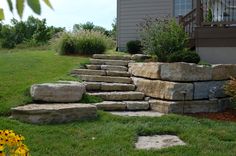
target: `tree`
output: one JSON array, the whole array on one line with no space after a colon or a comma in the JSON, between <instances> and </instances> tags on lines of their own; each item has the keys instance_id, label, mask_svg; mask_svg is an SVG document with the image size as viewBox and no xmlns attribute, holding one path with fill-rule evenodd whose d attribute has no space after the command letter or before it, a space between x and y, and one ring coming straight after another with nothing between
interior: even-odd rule
<instances>
[{"instance_id":1,"label":"tree","mask_svg":"<svg viewBox=\"0 0 236 156\"><path fill-rule=\"evenodd\" d=\"M52 9L53 9L52 4L51 6L50 0L14 0L16 1L15 5L16 4L15 8L14 8L12 0L6 0L8 4L10 10L12 13L14 9L16 9L19 16L22 18L23 14L26 1L27 1L27 4L32 10L34 12L37 14L41 14L41 8L40 1L43 1L46 5ZM0 20L3 20L5 18L4 13L4 12L3 8L0 8Z\"/></svg>"}]
</instances>

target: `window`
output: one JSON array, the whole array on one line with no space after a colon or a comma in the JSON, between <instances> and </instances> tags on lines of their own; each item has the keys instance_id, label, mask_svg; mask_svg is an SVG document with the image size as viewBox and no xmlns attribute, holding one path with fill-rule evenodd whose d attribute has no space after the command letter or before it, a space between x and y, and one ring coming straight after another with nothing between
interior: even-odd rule
<instances>
[{"instance_id":1,"label":"window","mask_svg":"<svg viewBox=\"0 0 236 156\"><path fill-rule=\"evenodd\" d=\"M174 14L176 17L180 15L184 15L183 16L185 15L192 10L192 4L193 6L192 1L193 0L174 0L174 8L175 6L174 11L175 14Z\"/></svg>"}]
</instances>

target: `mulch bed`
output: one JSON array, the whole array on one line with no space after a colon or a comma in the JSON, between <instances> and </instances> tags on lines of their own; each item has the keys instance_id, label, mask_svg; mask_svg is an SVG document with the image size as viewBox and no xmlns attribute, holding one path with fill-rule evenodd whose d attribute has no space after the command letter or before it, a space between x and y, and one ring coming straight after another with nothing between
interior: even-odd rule
<instances>
[{"instance_id":1,"label":"mulch bed","mask_svg":"<svg viewBox=\"0 0 236 156\"><path fill-rule=\"evenodd\" d=\"M212 120L223 121L227 121L236 122L236 109L229 109L223 112L217 113L201 113L191 114L187 114L187 115L199 118L207 118Z\"/></svg>"}]
</instances>

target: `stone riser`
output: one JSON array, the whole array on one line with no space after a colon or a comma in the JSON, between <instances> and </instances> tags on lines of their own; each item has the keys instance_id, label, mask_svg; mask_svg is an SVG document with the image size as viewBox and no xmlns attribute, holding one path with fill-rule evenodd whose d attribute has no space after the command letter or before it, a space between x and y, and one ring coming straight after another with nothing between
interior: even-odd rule
<instances>
[{"instance_id":1,"label":"stone riser","mask_svg":"<svg viewBox=\"0 0 236 156\"><path fill-rule=\"evenodd\" d=\"M129 55L124 55L120 56L112 55L98 54L94 54L93 57L95 59L102 59L117 60L131 60L131 56Z\"/></svg>"},{"instance_id":2,"label":"stone riser","mask_svg":"<svg viewBox=\"0 0 236 156\"><path fill-rule=\"evenodd\" d=\"M19 120L23 122L34 124L51 124L66 123L80 120L95 119L97 116L97 110L96 106L85 104L40 104L42 105L36 104L33 104L24 106L17 107L12 109L12 118L15 119Z\"/></svg>"},{"instance_id":3,"label":"stone riser","mask_svg":"<svg viewBox=\"0 0 236 156\"><path fill-rule=\"evenodd\" d=\"M99 97L106 101L133 101L143 100L144 98L144 94L140 92L98 92L96 93L87 93L90 95L94 96Z\"/></svg>"},{"instance_id":4,"label":"stone riser","mask_svg":"<svg viewBox=\"0 0 236 156\"><path fill-rule=\"evenodd\" d=\"M91 64L96 65L106 65L121 66L128 66L128 64L132 61L118 60L112 60L98 59L90 59Z\"/></svg>"},{"instance_id":5,"label":"stone riser","mask_svg":"<svg viewBox=\"0 0 236 156\"><path fill-rule=\"evenodd\" d=\"M86 90L89 91L134 91L135 89L135 85L129 84L116 83L112 83L96 82L85 82L83 83L86 87Z\"/></svg>"},{"instance_id":6,"label":"stone riser","mask_svg":"<svg viewBox=\"0 0 236 156\"><path fill-rule=\"evenodd\" d=\"M128 70L128 68L124 66L119 66L105 65L86 65L86 68L92 70L100 70L115 71L123 71L127 72Z\"/></svg>"},{"instance_id":7,"label":"stone riser","mask_svg":"<svg viewBox=\"0 0 236 156\"><path fill-rule=\"evenodd\" d=\"M118 102L114 101L103 101L105 102L95 104L97 107L97 109L107 111L136 111L149 110L150 108L149 102L147 101L122 101Z\"/></svg>"},{"instance_id":8,"label":"stone riser","mask_svg":"<svg viewBox=\"0 0 236 156\"><path fill-rule=\"evenodd\" d=\"M97 70L81 69L76 69L72 71L71 74L74 75L88 75L103 76L111 76L118 77L116 76L121 77L129 77L132 75L128 72L122 71L111 71L101 70Z\"/></svg>"},{"instance_id":9,"label":"stone riser","mask_svg":"<svg viewBox=\"0 0 236 156\"><path fill-rule=\"evenodd\" d=\"M77 75L81 80L89 82L100 82L115 83L125 83L130 84L132 83L132 79L131 78L121 77L116 77L106 76L102 76L86 75Z\"/></svg>"},{"instance_id":10,"label":"stone riser","mask_svg":"<svg viewBox=\"0 0 236 156\"><path fill-rule=\"evenodd\" d=\"M172 113L195 113L214 112L218 112L223 111L228 108L231 107L232 102L230 98L224 98L226 99L213 100L209 100L191 101L184 101L186 102L180 101L173 101L155 100L151 100L149 101L151 109L151 110L156 111L162 113L167 113L165 114Z\"/></svg>"}]
</instances>

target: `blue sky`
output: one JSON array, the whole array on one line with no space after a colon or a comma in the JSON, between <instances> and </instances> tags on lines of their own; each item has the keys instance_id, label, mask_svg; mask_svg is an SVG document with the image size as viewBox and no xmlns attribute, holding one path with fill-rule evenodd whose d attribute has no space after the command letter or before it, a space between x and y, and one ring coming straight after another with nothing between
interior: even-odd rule
<instances>
[{"instance_id":1,"label":"blue sky","mask_svg":"<svg viewBox=\"0 0 236 156\"><path fill-rule=\"evenodd\" d=\"M79 23L84 23L88 21L92 22L96 25L102 26L108 29L111 29L111 24L116 17L116 0L51 0L51 2L54 8L54 10L49 9L46 5L41 2L42 6L42 14L39 16L34 14L27 6L25 9L23 20L27 19L28 16L33 15L36 17L41 18L46 18L47 20L48 25L53 25L55 26L66 27L68 31L72 29L74 24ZM5 1L1 0L0 5L0 6L4 8L4 10L6 18L4 22L5 23L9 23L10 19L14 17L18 19L19 19L18 15L14 12L13 14L9 11L8 7Z\"/></svg>"}]
</instances>

